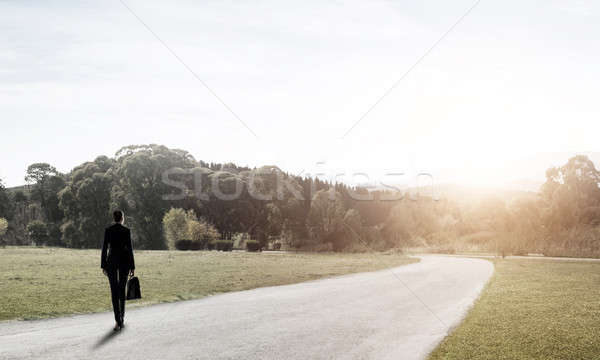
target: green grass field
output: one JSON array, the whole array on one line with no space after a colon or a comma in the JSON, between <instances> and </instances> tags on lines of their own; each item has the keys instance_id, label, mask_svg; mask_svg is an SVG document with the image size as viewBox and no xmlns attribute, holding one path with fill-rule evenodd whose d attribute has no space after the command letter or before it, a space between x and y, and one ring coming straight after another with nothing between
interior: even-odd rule
<instances>
[{"instance_id":1,"label":"green grass field","mask_svg":"<svg viewBox=\"0 0 600 360\"><path fill-rule=\"evenodd\" d=\"M430 360L439 359L541 359L600 359L600 263L522 259L512 259L495 261L496 272L464 322L430 355Z\"/></svg>"},{"instance_id":2,"label":"green grass field","mask_svg":"<svg viewBox=\"0 0 600 360\"><path fill-rule=\"evenodd\" d=\"M250 289L260 287L287 284L356 272L372 271L419 261L397 254L336 254L219 252L215 251L182 252L176 251L136 251L136 274L140 279L143 299L127 303L134 306L198 298L225 292ZM50 248L30 248L18 247L0 249L0 320L45 318L71 314L106 311L111 309L109 285L100 268L100 251Z\"/></svg>"}]
</instances>

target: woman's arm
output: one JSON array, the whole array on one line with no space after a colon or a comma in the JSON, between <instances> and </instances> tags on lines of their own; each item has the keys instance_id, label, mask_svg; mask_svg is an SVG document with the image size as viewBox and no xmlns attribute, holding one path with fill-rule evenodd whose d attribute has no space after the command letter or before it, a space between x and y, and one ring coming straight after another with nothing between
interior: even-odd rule
<instances>
[{"instance_id":1,"label":"woman's arm","mask_svg":"<svg viewBox=\"0 0 600 360\"><path fill-rule=\"evenodd\" d=\"M108 229L105 229L104 239L101 254L101 268L105 270L106 270L107 265L107 261L108 241Z\"/></svg>"},{"instance_id":2,"label":"woman's arm","mask_svg":"<svg viewBox=\"0 0 600 360\"><path fill-rule=\"evenodd\" d=\"M133 271L135 269L135 265L133 252L131 236L131 232L128 228L127 234L128 238L128 242L127 242L129 251L130 265L130 269Z\"/></svg>"}]
</instances>

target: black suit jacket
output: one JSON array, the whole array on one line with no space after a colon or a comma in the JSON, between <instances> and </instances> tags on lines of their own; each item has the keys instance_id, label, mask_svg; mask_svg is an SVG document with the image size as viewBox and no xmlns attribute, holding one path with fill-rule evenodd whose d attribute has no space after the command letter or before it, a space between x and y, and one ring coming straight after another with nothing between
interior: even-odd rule
<instances>
[{"instance_id":1,"label":"black suit jacket","mask_svg":"<svg viewBox=\"0 0 600 360\"><path fill-rule=\"evenodd\" d=\"M101 256L101 268L106 269L110 268L129 269L135 269L134 257L132 247L131 234L130 229L118 223L106 228L105 233Z\"/></svg>"}]
</instances>

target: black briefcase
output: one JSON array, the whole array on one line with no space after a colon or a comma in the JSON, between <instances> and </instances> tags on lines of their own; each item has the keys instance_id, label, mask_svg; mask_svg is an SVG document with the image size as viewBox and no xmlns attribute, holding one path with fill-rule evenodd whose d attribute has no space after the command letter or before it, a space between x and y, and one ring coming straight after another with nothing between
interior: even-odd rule
<instances>
[{"instance_id":1,"label":"black briefcase","mask_svg":"<svg viewBox=\"0 0 600 360\"><path fill-rule=\"evenodd\" d=\"M141 298L141 294L140 285L138 277L132 277L128 280L127 285L126 299L128 300L139 299Z\"/></svg>"}]
</instances>

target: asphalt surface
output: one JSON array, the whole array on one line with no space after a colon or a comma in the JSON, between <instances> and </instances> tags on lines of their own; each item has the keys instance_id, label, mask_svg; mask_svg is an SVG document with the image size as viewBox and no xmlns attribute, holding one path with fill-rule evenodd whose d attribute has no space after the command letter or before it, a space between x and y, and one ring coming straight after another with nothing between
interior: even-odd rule
<instances>
[{"instance_id":1,"label":"asphalt surface","mask_svg":"<svg viewBox=\"0 0 600 360\"><path fill-rule=\"evenodd\" d=\"M0 323L0 359L301 359L423 359L464 316L493 272L493 265L488 261L479 259L435 256L423 256L420 263L376 272L355 274L285 286L263 288L214 296L202 299L137 308L126 312L126 328L117 334L112 331L113 321L112 312L76 316L47 320Z\"/></svg>"}]
</instances>

